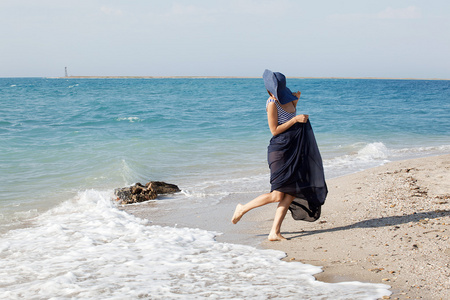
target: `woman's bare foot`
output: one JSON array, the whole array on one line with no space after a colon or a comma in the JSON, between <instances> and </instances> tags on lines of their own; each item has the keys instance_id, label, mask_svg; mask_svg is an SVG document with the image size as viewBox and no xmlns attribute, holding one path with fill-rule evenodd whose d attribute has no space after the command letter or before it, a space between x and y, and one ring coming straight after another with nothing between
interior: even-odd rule
<instances>
[{"instance_id":1,"label":"woman's bare foot","mask_svg":"<svg viewBox=\"0 0 450 300\"><path fill-rule=\"evenodd\" d=\"M271 241L278 241L287 240L287 239L283 237L279 232L279 234L271 233L270 233L268 237L268 240Z\"/></svg>"},{"instance_id":2,"label":"woman's bare foot","mask_svg":"<svg viewBox=\"0 0 450 300\"><path fill-rule=\"evenodd\" d=\"M243 209L242 210L243 205L242 204L238 204L236 207L236 208L231 221L234 224L236 224L241 218L244 214Z\"/></svg>"}]
</instances>

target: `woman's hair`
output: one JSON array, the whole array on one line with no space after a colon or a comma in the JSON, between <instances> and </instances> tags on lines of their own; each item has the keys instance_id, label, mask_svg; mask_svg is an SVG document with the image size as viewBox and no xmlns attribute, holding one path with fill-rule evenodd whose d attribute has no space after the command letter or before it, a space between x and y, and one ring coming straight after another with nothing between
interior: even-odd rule
<instances>
[{"instance_id":1,"label":"woman's hair","mask_svg":"<svg viewBox=\"0 0 450 300\"><path fill-rule=\"evenodd\" d=\"M272 94L269 90L268 91L267 89L268 94L272 97L276 97L273 95Z\"/></svg>"}]
</instances>

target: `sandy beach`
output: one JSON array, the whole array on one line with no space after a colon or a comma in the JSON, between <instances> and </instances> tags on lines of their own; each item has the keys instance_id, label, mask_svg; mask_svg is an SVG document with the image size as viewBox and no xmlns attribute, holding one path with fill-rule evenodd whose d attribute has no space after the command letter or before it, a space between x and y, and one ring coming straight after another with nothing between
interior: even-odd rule
<instances>
[{"instance_id":1,"label":"sandy beach","mask_svg":"<svg viewBox=\"0 0 450 300\"><path fill-rule=\"evenodd\" d=\"M289 240L278 242L262 242L264 247L280 250L287 253L286 261L298 261L323 267L323 273L317 274L316 278L322 281L333 282L355 280L376 283L386 283L392 287L391 299L450 299L450 155L444 155L389 163L385 165L328 181L329 195L323 209L321 219L314 223L294 221L288 214L283 224L282 233ZM262 232L268 233L271 225L274 206L263 208L261 212L250 217L260 219Z\"/></svg>"},{"instance_id":2,"label":"sandy beach","mask_svg":"<svg viewBox=\"0 0 450 300\"><path fill-rule=\"evenodd\" d=\"M272 222L276 204L269 205L251 211L236 225L231 224L230 219L237 203L248 201L259 194L246 193L230 195L220 206L208 206L203 209L181 210L174 210L169 213L152 209L156 203L151 203L134 206L125 206L125 210L137 216L150 219L157 225L200 228L223 233L215 238L220 242L238 243L279 250L286 253L285 261L297 261L323 267L323 272L316 275L317 280L329 282L357 281L389 284L393 293L389 299L450 299L450 154L395 162L353 174L328 180L329 195L322 211L322 216L317 222L311 223L293 220L288 213L282 227L282 234L289 240L278 242L270 242L266 240Z\"/></svg>"}]
</instances>

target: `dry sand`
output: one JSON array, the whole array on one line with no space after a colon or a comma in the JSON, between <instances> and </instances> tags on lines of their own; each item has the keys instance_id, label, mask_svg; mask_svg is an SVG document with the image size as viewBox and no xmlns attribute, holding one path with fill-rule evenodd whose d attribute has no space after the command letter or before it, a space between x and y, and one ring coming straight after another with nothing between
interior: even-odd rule
<instances>
[{"instance_id":1,"label":"dry sand","mask_svg":"<svg viewBox=\"0 0 450 300\"><path fill-rule=\"evenodd\" d=\"M450 155L445 155L390 163L386 165L328 181L329 194L323 209L321 219L314 223L295 221L288 214L282 226L282 234L289 240L278 242L263 242L264 247L280 250L287 253L286 261L298 261L323 267L324 272L316 275L319 280L331 282L355 280L364 282L383 283L391 285L393 294L389 299L450 299ZM272 205L270 209L263 209L264 214L259 214L262 232L268 233L271 225L274 210Z\"/></svg>"}]
</instances>

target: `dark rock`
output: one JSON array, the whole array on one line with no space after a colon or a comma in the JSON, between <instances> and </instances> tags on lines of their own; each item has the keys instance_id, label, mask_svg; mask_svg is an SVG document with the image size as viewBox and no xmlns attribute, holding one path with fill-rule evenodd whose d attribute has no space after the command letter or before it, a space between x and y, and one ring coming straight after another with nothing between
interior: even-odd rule
<instances>
[{"instance_id":1,"label":"dark rock","mask_svg":"<svg viewBox=\"0 0 450 300\"><path fill-rule=\"evenodd\" d=\"M156 199L158 195L165 194L172 194L181 191L176 185L158 181L151 181L144 186L140 183L136 183L136 184L130 187L120 188L115 190L115 195L117 196L116 201L121 201L121 204L129 204L142 202L150 200Z\"/></svg>"},{"instance_id":2,"label":"dark rock","mask_svg":"<svg viewBox=\"0 0 450 300\"><path fill-rule=\"evenodd\" d=\"M158 181L150 181L150 182L146 184L147 189L152 189L158 194L171 194L175 193L180 192L180 190L177 185Z\"/></svg>"}]
</instances>

